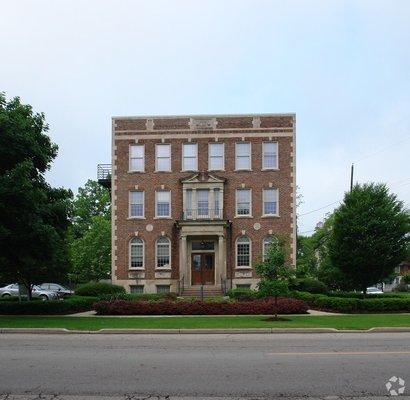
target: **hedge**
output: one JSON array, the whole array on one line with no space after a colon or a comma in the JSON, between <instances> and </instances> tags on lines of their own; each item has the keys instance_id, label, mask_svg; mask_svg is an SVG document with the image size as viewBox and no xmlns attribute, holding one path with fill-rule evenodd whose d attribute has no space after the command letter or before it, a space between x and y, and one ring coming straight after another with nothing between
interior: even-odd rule
<instances>
[{"instance_id":1,"label":"hedge","mask_svg":"<svg viewBox=\"0 0 410 400\"><path fill-rule=\"evenodd\" d=\"M92 310L95 302L99 300L97 297L80 297L74 296L64 300L48 301L37 300L17 302L0 302L0 315L61 315L74 313Z\"/></svg>"},{"instance_id":2,"label":"hedge","mask_svg":"<svg viewBox=\"0 0 410 400\"><path fill-rule=\"evenodd\" d=\"M103 282L91 282L81 285L75 290L75 294L79 296L91 296L93 297L105 295L125 294L125 289L121 286Z\"/></svg>"},{"instance_id":3,"label":"hedge","mask_svg":"<svg viewBox=\"0 0 410 400\"><path fill-rule=\"evenodd\" d=\"M253 315L269 315L274 314L275 310L274 299L270 298L268 299L257 300L242 302L221 302L203 301L197 300L189 302L185 301L175 302L166 300L157 302L116 300L112 301L100 301L93 306L99 315ZM307 312L308 308L307 304L301 300L290 298L278 298L278 314L303 314Z\"/></svg>"},{"instance_id":4,"label":"hedge","mask_svg":"<svg viewBox=\"0 0 410 400\"><path fill-rule=\"evenodd\" d=\"M227 293L227 294L231 299L235 299L239 301L247 301L256 299L258 296L258 292L254 290L248 289L237 288L235 289L230 289Z\"/></svg>"},{"instance_id":5,"label":"hedge","mask_svg":"<svg viewBox=\"0 0 410 400\"><path fill-rule=\"evenodd\" d=\"M298 278L293 281L290 286L290 289L295 290L312 293L319 294L323 294L327 292L328 290L327 286L322 282L316 279L307 277L308 278Z\"/></svg>"},{"instance_id":6,"label":"hedge","mask_svg":"<svg viewBox=\"0 0 410 400\"><path fill-rule=\"evenodd\" d=\"M140 294L132 293L118 293L120 294L115 294L98 296L100 300L122 300L145 301L149 301L170 300L177 300L177 293L144 293Z\"/></svg>"},{"instance_id":7,"label":"hedge","mask_svg":"<svg viewBox=\"0 0 410 400\"><path fill-rule=\"evenodd\" d=\"M349 298L335 297L317 294L313 294L304 292L293 292L291 295L308 303L311 308L318 309L325 311L333 311L347 313L383 312L410 312L410 296L404 297L365 298Z\"/></svg>"}]
</instances>

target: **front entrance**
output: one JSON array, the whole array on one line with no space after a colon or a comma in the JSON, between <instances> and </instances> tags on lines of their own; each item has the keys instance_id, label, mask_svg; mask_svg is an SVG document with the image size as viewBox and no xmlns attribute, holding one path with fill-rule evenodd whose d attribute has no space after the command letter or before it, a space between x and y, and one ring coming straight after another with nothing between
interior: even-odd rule
<instances>
[{"instance_id":1,"label":"front entrance","mask_svg":"<svg viewBox=\"0 0 410 400\"><path fill-rule=\"evenodd\" d=\"M192 253L191 262L191 285L215 285L215 270L214 253Z\"/></svg>"}]
</instances>

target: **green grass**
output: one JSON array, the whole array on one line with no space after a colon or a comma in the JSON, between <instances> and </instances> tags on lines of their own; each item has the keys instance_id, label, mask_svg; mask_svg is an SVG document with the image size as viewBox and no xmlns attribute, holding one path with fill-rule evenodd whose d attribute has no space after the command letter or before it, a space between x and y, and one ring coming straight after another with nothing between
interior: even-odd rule
<instances>
[{"instance_id":1,"label":"green grass","mask_svg":"<svg viewBox=\"0 0 410 400\"><path fill-rule=\"evenodd\" d=\"M204 316L182 317L77 317L52 316L48 317L24 316L0 316L0 328L61 328L81 330L97 330L105 328L124 329L136 328L141 329L159 329L174 328L178 329L211 328L323 328L350 329L368 329L374 327L410 327L410 314L362 314L360 315L320 316L309 316L303 315L287 317L290 321L266 321L266 317L258 316L224 316L210 317Z\"/></svg>"}]
</instances>

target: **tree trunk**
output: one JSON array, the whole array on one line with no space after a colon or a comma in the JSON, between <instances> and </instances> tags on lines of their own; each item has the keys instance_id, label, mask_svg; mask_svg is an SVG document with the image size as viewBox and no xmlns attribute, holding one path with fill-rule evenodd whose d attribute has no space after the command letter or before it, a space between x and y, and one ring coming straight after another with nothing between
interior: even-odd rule
<instances>
[{"instance_id":1,"label":"tree trunk","mask_svg":"<svg viewBox=\"0 0 410 400\"><path fill-rule=\"evenodd\" d=\"M275 310L274 308L275 314L274 319L277 320L278 318L278 311L277 313L278 308L277 306L278 300L278 296L275 296L274 306Z\"/></svg>"}]
</instances>

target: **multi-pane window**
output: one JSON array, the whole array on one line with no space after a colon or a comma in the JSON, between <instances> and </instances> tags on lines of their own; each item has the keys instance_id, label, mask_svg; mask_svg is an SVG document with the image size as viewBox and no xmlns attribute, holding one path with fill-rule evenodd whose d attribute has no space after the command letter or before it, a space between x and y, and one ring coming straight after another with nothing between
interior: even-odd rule
<instances>
[{"instance_id":1,"label":"multi-pane window","mask_svg":"<svg viewBox=\"0 0 410 400\"><path fill-rule=\"evenodd\" d=\"M237 189L236 192L236 215L239 216L250 216L251 214L251 190L249 189Z\"/></svg>"},{"instance_id":2,"label":"multi-pane window","mask_svg":"<svg viewBox=\"0 0 410 400\"><path fill-rule=\"evenodd\" d=\"M251 245L250 239L246 236L241 236L237 239L236 246L236 266L239 267L250 267L251 265L250 263Z\"/></svg>"},{"instance_id":3,"label":"multi-pane window","mask_svg":"<svg viewBox=\"0 0 410 400\"><path fill-rule=\"evenodd\" d=\"M166 237L162 237L157 240L156 245L156 267L159 268L169 268L170 266L170 240Z\"/></svg>"},{"instance_id":4,"label":"multi-pane window","mask_svg":"<svg viewBox=\"0 0 410 400\"><path fill-rule=\"evenodd\" d=\"M191 189L187 189L186 192L186 207L185 214L187 218L191 218L193 214L192 195L192 191Z\"/></svg>"},{"instance_id":5,"label":"multi-pane window","mask_svg":"<svg viewBox=\"0 0 410 400\"><path fill-rule=\"evenodd\" d=\"M184 143L183 146L183 164L182 169L185 171L196 171L198 168L198 161L197 144L195 143Z\"/></svg>"},{"instance_id":6,"label":"multi-pane window","mask_svg":"<svg viewBox=\"0 0 410 400\"><path fill-rule=\"evenodd\" d=\"M209 148L208 146L209 154L209 170L223 170L224 168L224 144L222 143L209 143Z\"/></svg>"},{"instance_id":7,"label":"multi-pane window","mask_svg":"<svg viewBox=\"0 0 410 400\"><path fill-rule=\"evenodd\" d=\"M277 239L272 235L268 235L270 236L266 236L263 241L263 260L265 260L267 253L268 255L268 250L271 245L277 241Z\"/></svg>"},{"instance_id":8,"label":"multi-pane window","mask_svg":"<svg viewBox=\"0 0 410 400\"><path fill-rule=\"evenodd\" d=\"M129 213L130 217L137 217L143 218L144 216L144 192L142 191L130 191L129 194Z\"/></svg>"},{"instance_id":9,"label":"multi-pane window","mask_svg":"<svg viewBox=\"0 0 410 400\"><path fill-rule=\"evenodd\" d=\"M251 168L251 144L248 142L240 142L235 144L236 160L235 169L238 170L250 170Z\"/></svg>"},{"instance_id":10,"label":"multi-pane window","mask_svg":"<svg viewBox=\"0 0 410 400\"><path fill-rule=\"evenodd\" d=\"M171 145L169 144L157 144L156 147L156 171L171 171Z\"/></svg>"},{"instance_id":11,"label":"multi-pane window","mask_svg":"<svg viewBox=\"0 0 410 400\"><path fill-rule=\"evenodd\" d=\"M277 169L278 167L278 146L277 142L263 142L262 146L263 154L263 164L262 168L265 169Z\"/></svg>"},{"instance_id":12,"label":"multi-pane window","mask_svg":"<svg viewBox=\"0 0 410 400\"><path fill-rule=\"evenodd\" d=\"M131 145L130 148L130 163L129 167L130 171L144 171L144 145Z\"/></svg>"},{"instance_id":13,"label":"multi-pane window","mask_svg":"<svg viewBox=\"0 0 410 400\"><path fill-rule=\"evenodd\" d=\"M144 285L130 285L130 292L136 294L143 294L144 292Z\"/></svg>"},{"instance_id":14,"label":"multi-pane window","mask_svg":"<svg viewBox=\"0 0 410 400\"><path fill-rule=\"evenodd\" d=\"M208 201L209 190L207 189L198 189L197 191L196 189L197 201L197 213L199 217L202 216L208 216L209 211L209 199Z\"/></svg>"},{"instance_id":15,"label":"multi-pane window","mask_svg":"<svg viewBox=\"0 0 410 400\"><path fill-rule=\"evenodd\" d=\"M130 241L130 268L144 268L144 244L141 238L135 237Z\"/></svg>"},{"instance_id":16,"label":"multi-pane window","mask_svg":"<svg viewBox=\"0 0 410 400\"><path fill-rule=\"evenodd\" d=\"M171 198L171 192L167 190L161 190L156 192L156 217L170 217L171 215L171 204L170 206Z\"/></svg>"},{"instance_id":17,"label":"multi-pane window","mask_svg":"<svg viewBox=\"0 0 410 400\"><path fill-rule=\"evenodd\" d=\"M170 285L156 285L157 293L160 294L170 293Z\"/></svg>"},{"instance_id":18,"label":"multi-pane window","mask_svg":"<svg viewBox=\"0 0 410 400\"><path fill-rule=\"evenodd\" d=\"M266 215L277 215L278 213L278 193L277 189L271 188L267 189L263 189L263 214Z\"/></svg>"}]
</instances>

